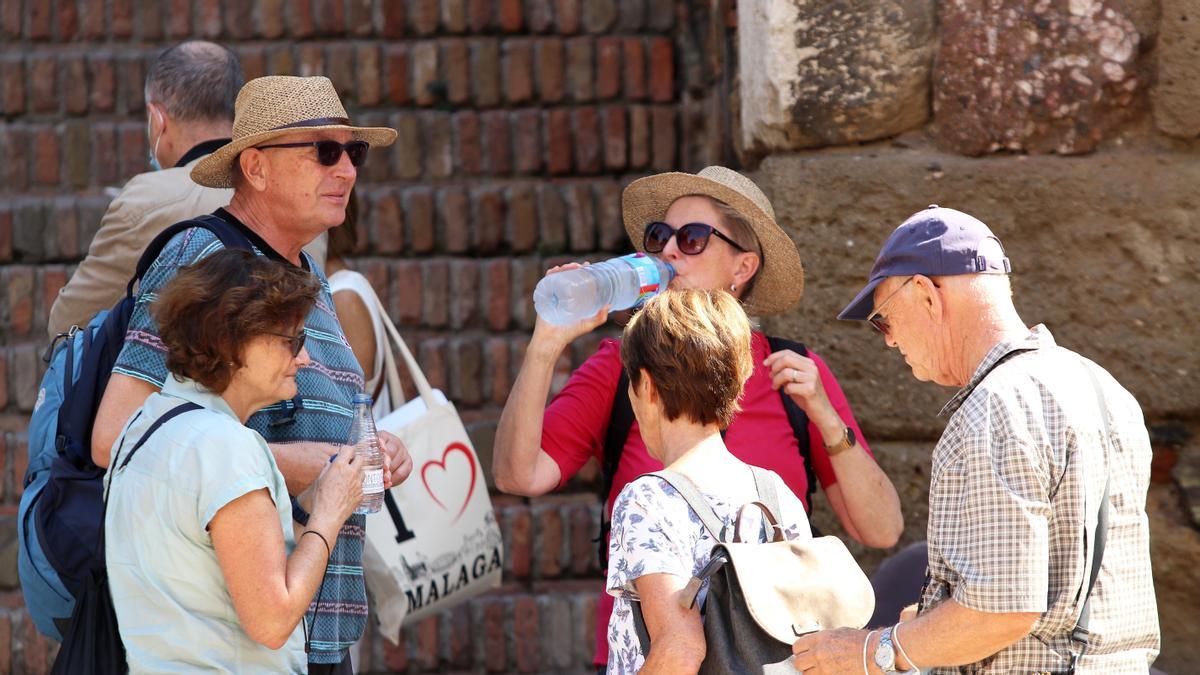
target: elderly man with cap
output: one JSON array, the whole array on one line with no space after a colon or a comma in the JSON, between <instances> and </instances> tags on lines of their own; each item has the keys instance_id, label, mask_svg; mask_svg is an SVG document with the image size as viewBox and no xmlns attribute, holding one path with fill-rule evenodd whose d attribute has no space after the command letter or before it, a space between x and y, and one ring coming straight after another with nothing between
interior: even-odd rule
<instances>
[{"instance_id":1,"label":"elderly man with cap","mask_svg":"<svg viewBox=\"0 0 1200 675\"><path fill-rule=\"evenodd\" d=\"M994 673L1067 672L1146 672L1159 651L1159 632L1151 569L1146 501L1152 452L1138 402L1100 366L1057 344L1044 324L1029 329L1014 307L1008 275L1012 268L999 241L982 222L960 211L932 206L908 218L885 242L866 286L839 315L841 319L870 321L883 335L887 345L899 349L917 379L960 388L941 412L949 422L933 453L928 531L928 573L918 608L897 625L870 633L839 628L802 637L794 643L795 665L805 673L906 671Z\"/></svg>"},{"instance_id":2,"label":"elderly man with cap","mask_svg":"<svg viewBox=\"0 0 1200 675\"><path fill-rule=\"evenodd\" d=\"M293 496L302 493L348 436L352 419L352 397L363 389L364 378L336 317L323 270L301 249L327 230L342 223L350 193L370 146L390 146L397 134L393 129L353 127L329 79L271 76L247 82L237 97L232 141L195 164L190 175L198 184L214 188L234 188L231 202L213 214L245 237L247 246L257 254L306 269L320 279L323 289L303 328L311 362L296 373L298 396L255 412L245 423L267 439ZM124 344L98 412L93 433L93 458L101 467L109 464L109 449L131 415L151 393L161 388L167 376L164 348L149 310L157 292L178 270L222 248L221 240L207 228L190 228L176 235L165 247L143 279ZM347 649L364 633L368 604L361 571L365 516L355 514L345 524L333 548L313 616L302 623L311 628L310 672L351 672ZM398 439L383 433L386 460L385 485L401 482L411 470L411 461ZM305 505L293 500L293 516L302 526L306 520Z\"/></svg>"}]
</instances>

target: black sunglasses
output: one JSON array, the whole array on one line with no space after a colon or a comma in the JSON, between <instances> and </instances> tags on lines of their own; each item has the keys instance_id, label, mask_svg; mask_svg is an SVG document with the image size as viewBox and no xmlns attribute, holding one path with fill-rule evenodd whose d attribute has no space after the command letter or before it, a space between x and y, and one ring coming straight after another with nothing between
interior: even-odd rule
<instances>
[{"instance_id":1,"label":"black sunglasses","mask_svg":"<svg viewBox=\"0 0 1200 675\"><path fill-rule=\"evenodd\" d=\"M299 334L292 335L276 333L270 332L266 334L270 335L285 338L289 344L291 354L293 358L297 357L303 349L306 342L306 331L302 328Z\"/></svg>"},{"instance_id":2,"label":"black sunglasses","mask_svg":"<svg viewBox=\"0 0 1200 675\"><path fill-rule=\"evenodd\" d=\"M687 255L698 255L704 251L712 234L742 252L747 250L712 226L702 223L688 223L676 229L664 222L656 221L647 225L644 231L643 246L644 250L649 253L659 253L663 251L671 238L676 237L677 246L681 252Z\"/></svg>"},{"instance_id":3,"label":"black sunglasses","mask_svg":"<svg viewBox=\"0 0 1200 675\"><path fill-rule=\"evenodd\" d=\"M277 144L256 146L257 149L286 148L294 148L315 146L317 151L317 161L324 166L335 166L340 160L344 150L353 166L360 167L366 160L369 146L367 142L358 140L342 143L330 140Z\"/></svg>"}]
</instances>

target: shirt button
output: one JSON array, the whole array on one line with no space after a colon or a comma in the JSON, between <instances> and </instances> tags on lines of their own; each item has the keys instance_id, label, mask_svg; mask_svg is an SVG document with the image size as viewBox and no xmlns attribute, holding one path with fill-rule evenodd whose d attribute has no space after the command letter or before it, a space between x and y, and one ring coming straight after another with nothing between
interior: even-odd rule
<instances>
[{"instance_id":1,"label":"shirt button","mask_svg":"<svg viewBox=\"0 0 1200 675\"><path fill-rule=\"evenodd\" d=\"M939 208L939 204L932 204L928 205L927 209L934 209ZM1041 675L1039 674L1034 674L1037 675Z\"/></svg>"}]
</instances>

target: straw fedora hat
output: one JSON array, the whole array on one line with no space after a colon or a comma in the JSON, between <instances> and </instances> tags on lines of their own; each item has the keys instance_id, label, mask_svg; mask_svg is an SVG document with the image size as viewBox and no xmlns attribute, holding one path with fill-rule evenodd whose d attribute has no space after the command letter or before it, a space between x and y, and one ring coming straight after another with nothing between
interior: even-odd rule
<instances>
[{"instance_id":1,"label":"straw fedora hat","mask_svg":"<svg viewBox=\"0 0 1200 675\"><path fill-rule=\"evenodd\" d=\"M680 197L698 195L714 198L732 207L746 219L757 237L762 251L762 259L751 292L742 299L748 313L760 316L780 313L797 305L803 293L804 272L796 245L776 222L773 208L766 196L750 179L735 171L721 166L709 166L695 174L680 172L664 173L638 179L625 188L622 197L623 221L627 232L637 250L643 251L643 230L649 223L663 219L670 205Z\"/></svg>"},{"instance_id":2,"label":"straw fedora hat","mask_svg":"<svg viewBox=\"0 0 1200 675\"><path fill-rule=\"evenodd\" d=\"M266 76L251 80L242 87L235 102L235 115L231 141L197 163L190 174L193 181L207 187L232 188L232 165L242 151L284 135L317 130L347 130L353 132L353 137L379 147L392 145L398 133L390 128L368 128L351 126L346 112L330 80L325 77Z\"/></svg>"}]
</instances>

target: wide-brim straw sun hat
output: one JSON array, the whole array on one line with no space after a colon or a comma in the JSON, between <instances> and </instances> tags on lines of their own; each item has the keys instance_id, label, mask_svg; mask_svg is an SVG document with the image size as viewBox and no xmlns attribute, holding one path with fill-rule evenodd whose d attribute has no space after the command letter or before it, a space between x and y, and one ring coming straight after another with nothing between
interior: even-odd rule
<instances>
[{"instance_id":1,"label":"wide-brim straw sun hat","mask_svg":"<svg viewBox=\"0 0 1200 675\"><path fill-rule=\"evenodd\" d=\"M697 173L671 172L645 177L632 182L624 191L622 197L623 222L628 235L638 251L643 251L643 232L648 223L663 220L670 205L680 197L698 195L714 198L732 207L749 223L760 244L762 257L752 290L741 299L748 313L759 316L781 313L795 306L803 296L804 274L799 252L794 242L777 224L773 208L766 196L750 179L735 171L721 166L709 166Z\"/></svg>"},{"instance_id":2,"label":"wide-brim straw sun hat","mask_svg":"<svg viewBox=\"0 0 1200 675\"><path fill-rule=\"evenodd\" d=\"M251 80L242 87L235 102L235 115L231 141L197 163L190 174L193 181L204 186L216 188L233 188L232 169L233 163L242 151L285 135L323 130L344 130L352 132L354 139L365 141L372 147L384 147L392 144L398 135L394 129L377 127L357 127L352 125L331 81L325 77L266 76Z\"/></svg>"}]
</instances>

